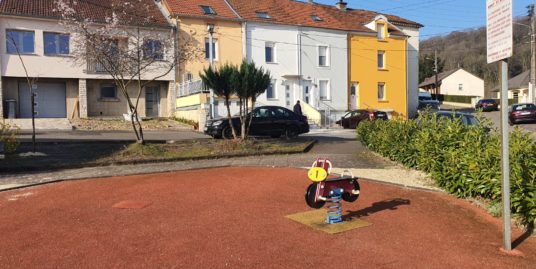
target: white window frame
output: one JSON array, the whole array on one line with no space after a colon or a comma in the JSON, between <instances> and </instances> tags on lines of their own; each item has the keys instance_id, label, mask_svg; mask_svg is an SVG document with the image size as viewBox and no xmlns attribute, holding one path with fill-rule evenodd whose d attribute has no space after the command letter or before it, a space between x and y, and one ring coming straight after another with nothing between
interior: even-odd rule
<instances>
[{"instance_id":1,"label":"white window frame","mask_svg":"<svg viewBox=\"0 0 536 269\"><path fill-rule=\"evenodd\" d=\"M377 91L377 95L378 101L386 101L387 99L386 83L382 82L378 82ZM381 100L379 94L380 92L380 87L382 87L382 98Z\"/></svg>"},{"instance_id":2,"label":"white window frame","mask_svg":"<svg viewBox=\"0 0 536 269\"><path fill-rule=\"evenodd\" d=\"M214 54L216 54L212 56L214 57L213 59L214 61L218 61L219 59L219 47L218 40L217 38L213 38L214 48ZM206 44L209 43L209 37L206 37L205 40L205 46L206 48ZM211 60L207 57L206 51L205 49L205 58L207 61Z\"/></svg>"},{"instance_id":3,"label":"white window frame","mask_svg":"<svg viewBox=\"0 0 536 269\"><path fill-rule=\"evenodd\" d=\"M22 55L35 55L36 53L36 31L32 30L18 29L9 28L4 31L6 43L6 53L9 54L14 55L12 54L17 54L17 49L13 52L9 52L9 47L8 43L11 44L12 40L10 40L7 36L9 31L10 32L26 32L33 33L33 51L31 52L25 52L20 48L18 48L18 53ZM20 41L19 42L25 39L21 37L18 41ZM23 48L24 46L25 45L21 42ZM15 46L16 47L14 43L13 46Z\"/></svg>"},{"instance_id":4,"label":"white window frame","mask_svg":"<svg viewBox=\"0 0 536 269\"><path fill-rule=\"evenodd\" d=\"M317 66L320 67L330 67L330 47L329 45L321 44L319 45L317 45ZM325 58L326 56L325 65L321 65L320 62L320 49L322 48L325 47L326 49L326 53Z\"/></svg>"},{"instance_id":5,"label":"white window frame","mask_svg":"<svg viewBox=\"0 0 536 269\"><path fill-rule=\"evenodd\" d=\"M378 22L377 24L376 22L376 26L377 36L378 40L385 40L386 38L386 33L385 28L386 30L386 24L382 22Z\"/></svg>"},{"instance_id":6,"label":"white window frame","mask_svg":"<svg viewBox=\"0 0 536 269\"><path fill-rule=\"evenodd\" d=\"M384 51L379 50L377 53L377 68L381 70L387 69L386 68L386 52ZM379 58L380 54L382 57L382 65L380 66Z\"/></svg>"},{"instance_id":7,"label":"white window frame","mask_svg":"<svg viewBox=\"0 0 536 269\"><path fill-rule=\"evenodd\" d=\"M272 64L277 63L276 50L276 43L274 42L265 42L265 63L267 63ZM267 60L266 62L266 48L268 48L268 47L272 49L272 61L268 62Z\"/></svg>"},{"instance_id":8,"label":"white window frame","mask_svg":"<svg viewBox=\"0 0 536 269\"><path fill-rule=\"evenodd\" d=\"M43 55L46 56L67 56L71 54L71 37L69 33L65 33L49 31L43 31ZM56 52L54 53L46 53L46 49L45 36L46 34L50 34L54 35L55 39ZM70 51L66 54L59 52L60 43L59 36L67 36L68 38L68 49Z\"/></svg>"},{"instance_id":9,"label":"white window frame","mask_svg":"<svg viewBox=\"0 0 536 269\"><path fill-rule=\"evenodd\" d=\"M319 79L318 82L318 95L319 99L323 101L327 101L331 100L331 83L329 79ZM326 97L324 98L322 97L321 92L321 82L326 82Z\"/></svg>"},{"instance_id":10,"label":"white window frame","mask_svg":"<svg viewBox=\"0 0 536 269\"><path fill-rule=\"evenodd\" d=\"M271 97L268 96L268 90L267 88L266 95L266 99L269 100L278 100L277 87L277 81L276 79L272 79L271 82L270 86L271 86L273 94L273 96Z\"/></svg>"}]
</instances>

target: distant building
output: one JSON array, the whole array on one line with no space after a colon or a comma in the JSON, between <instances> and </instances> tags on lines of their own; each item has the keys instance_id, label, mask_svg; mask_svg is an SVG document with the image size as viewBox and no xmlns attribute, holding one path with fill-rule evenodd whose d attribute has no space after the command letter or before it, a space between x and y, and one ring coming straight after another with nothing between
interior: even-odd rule
<instances>
[{"instance_id":1,"label":"distant building","mask_svg":"<svg viewBox=\"0 0 536 269\"><path fill-rule=\"evenodd\" d=\"M461 68L458 68L437 74L438 85L436 88L436 80L435 75L425 79L422 83L419 84L419 88L423 91L429 92L432 94L439 94L439 99L448 104L451 103L455 105L459 105L466 106L473 105L480 99L484 98L485 93L484 80Z\"/></svg>"},{"instance_id":2,"label":"distant building","mask_svg":"<svg viewBox=\"0 0 536 269\"><path fill-rule=\"evenodd\" d=\"M513 99L515 103L524 103L529 102L529 90L530 74L530 70L528 70L512 78L508 82L509 89L508 92L508 98ZM490 91L496 94L496 98L500 98L500 86L497 86Z\"/></svg>"}]
</instances>

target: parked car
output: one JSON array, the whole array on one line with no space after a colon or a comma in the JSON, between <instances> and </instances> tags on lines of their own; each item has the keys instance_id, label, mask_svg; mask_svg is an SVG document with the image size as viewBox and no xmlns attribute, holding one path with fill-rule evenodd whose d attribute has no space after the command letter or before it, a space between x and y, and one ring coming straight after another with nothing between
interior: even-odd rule
<instances>
[{"instance_id":1,"label":"parked car","mask_svg":"<svg viewBox=\"0 0 536 269\"><path fill-rule=\"evenodd\" d=\"M522 104L516 104L512 105L512 106L509 113L509 121L510 125L513 125L518 123L527 122L536 122L536 105L531 103L524 103Z\"/></svg>"},{"instance_id":2,"label":"parked car","mask_svg":"<svg viewBox=\"0 0 536 269\"><path fill-rule=\"evenodd\" d=\"M439 111L441 109L439 101L435 100L426 100L424 101L419 101L418 108L417 106L417 111L419 114L428 109L433 112L435 111Z\"/></svg>"},{"instance_id":3,"label":"parked car","mask_svg":"<svg viewBox=\"0 0 536 269\"><path fill-rule=\"evenodd\" d=\"M478 119L473 115L469 113L456 112L450 111L440 111L436 112L437 116L438 119L446 118L450 120L454 120L455 119L460 118L463 125L470 126L478 125L479 123Z\"/></svg>"},{"instance_id":4,"label":"parked car","mask_svg":"<svg viewBox=\"0 0 536 269\"><path fill-rule=\"evenodd\" d=\"M418 100L421 101L427 101L432 100L432 97L430 93L426 92L419 92Z\"/></svg>"},{"instance_id":5,"label":"parked car","mask_svg":"<svg viewBox=\"0 0 536 269\"><path fill-rule=\"evenodd\" d=\"M498 103L496 100L492 99L482 99L478 101L475 106L475 109L481 109L484 111L498 111Z\"/></svg>"},{"instance_id":6,"label":"parked car","mask_svg":"<svg viewBox=\"0 0 536 269\"><path fill-rule=\"evenodd\" d=\"M309 125L306 117L295 113L283 107L273 106L264 106L256 108L247 116L247 120L251 119L251 115L253 116L249 130L249 135L256 136L269 136L275 138L283 136L287 138L293 138L301 134L309 132ZM219 119L208 120L205 125L204 133L215 138L224 138L228 139L232 138L232 130L227 118L217 118ZM237 115L231 118L232 124L238 136L240 133L240 119Z\"/></svg>"},{"instance_id":7,"label":"parked car","mask_svg":"<svg viewBox=\"0 0 536 269\"><path fill-rule=\"evenodd\" d=\"M358 110L351 111L346 114L338 121L335 123L346 129L354 129L358 126L361 121L366 120L372 120L377 119L388 120L388 116L386 112L380 111L372 111L362 109Z\"/></svg>"}]
</instances>

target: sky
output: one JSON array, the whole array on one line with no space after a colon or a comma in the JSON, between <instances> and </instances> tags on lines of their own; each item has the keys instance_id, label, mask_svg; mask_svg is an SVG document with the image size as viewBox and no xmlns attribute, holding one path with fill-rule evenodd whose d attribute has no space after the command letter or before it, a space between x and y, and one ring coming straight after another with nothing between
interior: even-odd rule
<instances>
[{"instance_id":1,"label":"sky","mask_svg":"<svg viewBox=\"0 0 536 269\"><path fill-rule=\"evenodd\" d=\"M453 31L458 31L485 26L486 22L486 0L346 0L348 7L359 9L365 9L399 16L414 21L418 22L424 25L420 32L421 41L434 36L447 34ZM526 6L535 0L513 0L514 6L513 13L514 17L523 16L527 14ZM326 4L335 4L339 0L315 0L315 2Z\"/></svg>"}]
</instances>

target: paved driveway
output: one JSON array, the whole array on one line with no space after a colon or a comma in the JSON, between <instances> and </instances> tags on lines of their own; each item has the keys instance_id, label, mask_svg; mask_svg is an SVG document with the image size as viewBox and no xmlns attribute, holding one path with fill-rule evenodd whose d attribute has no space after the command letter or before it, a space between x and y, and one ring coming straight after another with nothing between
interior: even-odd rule
<instances>
[{"instance_id":1,"label":"paved driveway","mask_svg":"<svg viewBox=\"0 0 536 269\"><path fill-rule=\"evenodd\" d=\"M68 131L38 130L36 134L38 141L48 142L59 141L93 141L106 140L115 141L119 140L124 141L135 141L135 135L133 131L84 131L78 130ZM174 131L144 131L144 136L147 141L156 140L174 140L176 141L181 140L192 139L209 138L206 136L197 132L185 130L176 130ZM31 141L31 132L25 131L18 136L22 141L27 142Z\"/></svg>"}]
</instances>

